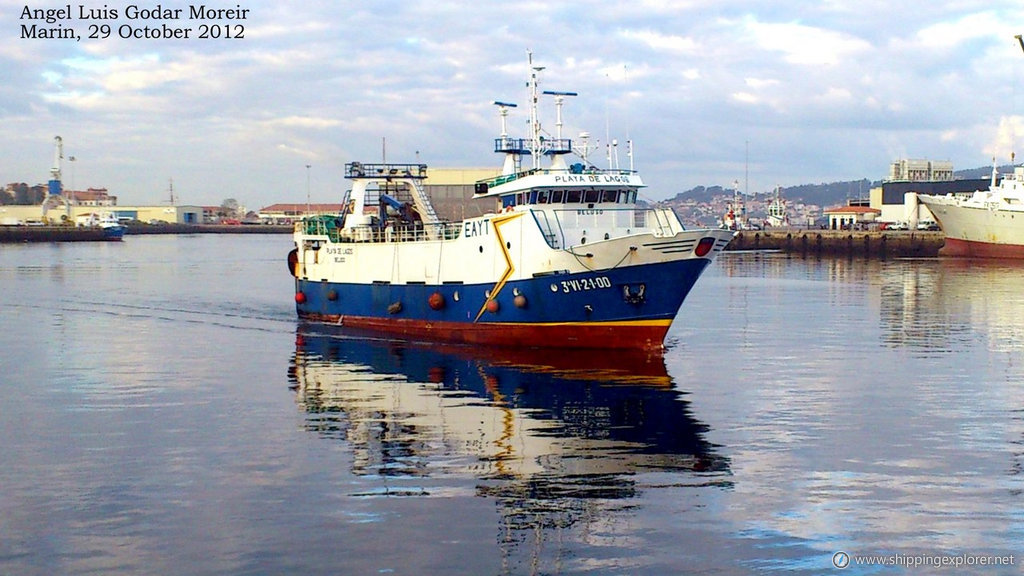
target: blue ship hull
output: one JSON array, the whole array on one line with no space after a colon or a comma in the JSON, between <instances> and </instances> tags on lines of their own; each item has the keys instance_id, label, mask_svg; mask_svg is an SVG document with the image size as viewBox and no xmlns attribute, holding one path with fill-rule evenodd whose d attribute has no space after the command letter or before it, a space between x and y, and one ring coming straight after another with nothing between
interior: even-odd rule
<instances>
[{"instance_id":1,"label":"blue ship hull","mask_svg":"<svg viewBox=\"0 0 1024 576\"><path fill-rule=\"evenodd\" d=\"M346 284L296 279L296 304L299 317L357 328L366 328L415 338L517 346L553 346L607 348L659 348L672 321L687 295L711 260L705 259L688 259L676 261L574 274L555 274L508 282L494 295L489 294L495 284Z\"/></svg>"},{"instance_id":2,"label":"blue ship hull","mask_svg":"<svg viewBox=\"0 0 1024 576\"><path fill-rule=\"evenodd\" d=\"M122 240L126 230L126 226L106 226L102 228L104 239L114 241Z\"/></svg>"}]
</instances>

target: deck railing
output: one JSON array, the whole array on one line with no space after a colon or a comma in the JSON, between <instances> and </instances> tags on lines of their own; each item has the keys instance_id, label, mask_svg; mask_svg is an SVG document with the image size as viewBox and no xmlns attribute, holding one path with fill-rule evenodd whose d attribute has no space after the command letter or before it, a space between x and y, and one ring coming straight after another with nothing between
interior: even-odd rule
<instances>
[{"instance_id":1,"label":"deck railing","mask_svg":"<svg viewBox=\"0 0 1024 576\"><path fill-rule=\"evenodd\" d=\"M337 243L356 242L410 242L436 240L452 240L459 237L462 227L460 223L445 223L416 225L369 225L344 228L340 226L341 218L332 216L319 216L305 219L295 224L295 231L304 235L326 237L331 242Z\"/></svg>"},{"instance_id":2,"label":"deck railing","mask_svg":"<svg viewBox=\"0 0 1024 576\"><path fill-rule=\"evenodd\" d=\"M581 208L567 209L529 210L549 246L554 249L562 249L585 241L590 242L642 233L649 233L663 237L671 236L684 229L673 210L664 208ZM454 240L460 236L463 226L460 222L446 222L434 224L392 225L381 226L376 224L344 228L341 216L318 216L307 218L295 224L295 231L307 236L324 237L335 243L358 242L411 242L445 240Z\"/></svg>"}]
</instances>

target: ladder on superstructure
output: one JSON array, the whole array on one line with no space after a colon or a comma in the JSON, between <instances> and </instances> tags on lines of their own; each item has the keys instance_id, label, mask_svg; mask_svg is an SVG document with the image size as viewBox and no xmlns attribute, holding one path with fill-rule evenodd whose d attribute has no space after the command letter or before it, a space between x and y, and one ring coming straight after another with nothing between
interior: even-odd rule
<instances>
[{"instance_id":1,"label":"ladder on superstructure","mask_svg":"<svg viewBox=\"0 0 1024 576\"><path fill-rule=\"evenodd\" d=\"M358 162L346 163L346 177L353 180L359 179L370 180L392 184L400 182L408 183L414 206L424 224L440 224L440 219L422 185L422 181L427 177L427 166L423 164L366 164Z\"/></svg>"}]
</instances>

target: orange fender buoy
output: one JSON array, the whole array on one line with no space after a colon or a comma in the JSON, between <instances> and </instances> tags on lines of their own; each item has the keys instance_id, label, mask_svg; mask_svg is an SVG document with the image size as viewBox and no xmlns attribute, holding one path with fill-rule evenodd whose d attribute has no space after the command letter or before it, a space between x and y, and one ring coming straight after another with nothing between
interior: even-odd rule
<instances>
[{"instance_id":1,"label":"orange fender buoy","mask_svg":"<svg viewBox=\"0 0 1024 576\"><path fill-rule=\"evenodd\" d=\"M438 292L434 292L429 296L428 300L428 304L431 309L436 311L445 308L445 300L443 295Z\"/></svg>"}]
</instances>

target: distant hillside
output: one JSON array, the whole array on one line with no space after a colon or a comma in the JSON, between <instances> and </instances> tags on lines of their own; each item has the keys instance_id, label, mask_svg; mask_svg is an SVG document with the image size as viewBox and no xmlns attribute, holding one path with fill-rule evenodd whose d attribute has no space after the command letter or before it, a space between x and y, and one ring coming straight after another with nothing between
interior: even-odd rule
<instances>
[{"instance_id":1,"label":"distant hillside","mask_svg":"<svg viewBox=\"0 0 1024 576\"><path fill-rule=\"evenodd\" d=\"M781 188L781 195L789 201L799 201L809 204L814 204L826 207L846 204L849 199L867 198L871 187L880 185L865 179L853 181L844 181L816 184L807 184ZM706 187L700 186L680 193L674 198L667 200L668 204L686 201L710 202L717 197L733 195L733 189L719 186Z\"/></svg>"},{"instance_id":2,"label":"distant hillside","mask_svg":"<svg viewBox=\"0 0 1024 576\"><path fill-rule=\"evenodd\" d=\"M720 186L715 186L709 187L699 186L680 193L673 198L667 199L666 202L671 203L686 201L694 201L702 203L711 202L714 198L725 195L733 195L733 189L726 189Z\"/></svg>"},{"instance_id":3,"label":"distant hillside","mask_svg":"<svg viewBox=\"0 0 1024 576\"><path fill-rule=\"evenodd\" d=\"M844 205L851 199L868 199L871 188L881 185L881 181L873 181L866 179L815 184L806 184L782 188L781 195L789 201L800 201L807 204L814 204L824 207ZM673 198L667 200L668 203L676 203L685 201L710 202L716 197L733 195L733 189L720 186L699 186L678 194ZM954 176L959 179L984 179L991 175L991 166L954 171ZM1012 165L999 166L1000 173L1012 172Z\"/></svg>"},{"instance_id":4,"label":"distant hillside","mask_svg":"<svg viewBox=\"0 0 1024 576\"><path fill-rule=\"evenodd\" d=\"M985 167L963 170L955 171L954 176L959 179L988 179L991 175L992 169L990 165L989 167ZM1012 173L1013 169L1013 165L1009 165L998 166L999 173Z\"/></svg>"}]
</instances>

